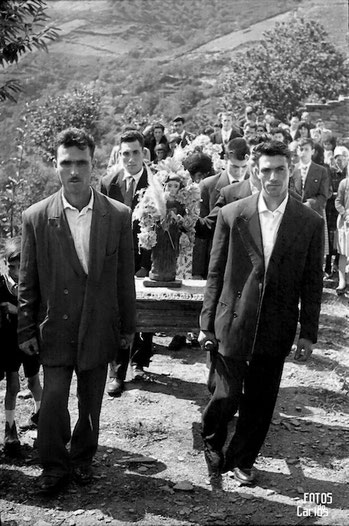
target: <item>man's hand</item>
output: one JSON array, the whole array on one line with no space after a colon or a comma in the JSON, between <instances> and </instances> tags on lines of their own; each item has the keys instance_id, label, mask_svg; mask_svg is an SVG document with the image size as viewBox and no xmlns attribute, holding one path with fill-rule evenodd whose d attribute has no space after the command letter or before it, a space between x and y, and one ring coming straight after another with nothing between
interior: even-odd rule
<instances>
[{"instance_id":1,"label":"man's hand","mask_svg":"<svg viewBox=\"0 0 349 526\"><path fill-rule=\"evenodd\" d=\"M122 334L120 340L120 346L122 349L126 349L131 348L133 343L134 337L134 333L130 334Z\"/></svg>"},{"instance_id":2,"label":"man's hand","mask_svg":"<svg viewBox=\"0 0 349 526\"><path fill-rule=\"evenodd\" d=\"M2 307L3 308L5 313L8 314L16 315L18 310L17 307L9 302L2 302L1 304L0 302L0 307Z\"/></svg>"},{"instance_id":3,"label":"man's hand","mask_svg":"<svg viewBox=\"0 0 349 526\"><path fill-rule=\"evenodd\" d=\"M312 353L313 349L313 345L311 341L307 339L303 338L299 338L297 345L297 348L294 356L294 360L297 361L304 362L308 360Z\"/></svg>"},{"instance_id":4,"label":"man's hand","mask_svg":"<svg viewBox=\"0 0 349 526\"><path fill-rule=\"evenodd\" d=\"M205 343L209 341L213 343L215 345L213 346L218 346L218 342L217 341L214 333L209 331L200 331L198 337L198 341L202 348L206 347L205 346Z\"/></svg>"},{"instance_id":5,"label":"man's hand","mask_svg":"<svg viewBox=\"0 0 349 526\"><path fill-rule=\"evenodd\" d=\"M27 355L32 356L38 354L39 354L39 349L38 342L36 337L34 337L20 344L19 345L20 350L26 353Z\"/></svg>"},{"instance_id":6,"label":"man's hand","mask_svg":"<svg viewBox=\"0 0 349 526\"><path fill-rule=\"evenodd\" d=\"M137 277L144 278L142 277L147 277L149 275L149 271L147 270L143 267L142 267L136 272L135 276Z\"/></svg>"}]
</instances>

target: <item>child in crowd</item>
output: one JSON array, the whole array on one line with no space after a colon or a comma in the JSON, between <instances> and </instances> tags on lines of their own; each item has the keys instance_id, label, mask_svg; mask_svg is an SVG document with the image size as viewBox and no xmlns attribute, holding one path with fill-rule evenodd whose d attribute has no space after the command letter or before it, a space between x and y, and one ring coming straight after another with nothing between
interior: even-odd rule
<instances>
[{"instance_id":1,"label":"child in crowd","mask_svg":"<svg viewBox=\"0 0 349 526\"><path fill-rule=\"evenodd\" d=\"M42 393L42 389L39 378L39 361L37 356L28 356L19 350L17 340L17 295L21 248L21 239L17 237L5 240L4 249L1 255L0 280L0 340L1 344L0 361L0 381L6 376L5 415L5 427L4 450L6 454L15 455L19 452L20 443L18 437L15 419L15 412L17 395L20 389L18 369L23 363L24 373L28 380L28 387L34 398L34 410L23 429L33 429L37 427Z\"/></svg>"}]
</instances>

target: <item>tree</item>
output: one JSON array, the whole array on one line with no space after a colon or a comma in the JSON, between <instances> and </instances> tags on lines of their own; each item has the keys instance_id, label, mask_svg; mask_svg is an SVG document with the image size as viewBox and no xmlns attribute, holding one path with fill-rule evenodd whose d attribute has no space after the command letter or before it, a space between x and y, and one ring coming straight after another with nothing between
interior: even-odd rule
<instances>
[{"instance_id":1,"label":"tree","mask_svg":"<svg viewBox=\"0 0 349 526\"><path fill-rule=\"evenodd\" d=\"M51 161L54 156L55 150L54 142L57 134L65 128L72 127L85 128L88 132L92 134L97 142L100 137L99 121L101 114L101 93L96 89L85 86L82 86L60 96L50 97L27 104L26 110L23 116L26 146L27 150L31 148L37 154L41 155L44 161Z\"/></svg>"},{"instance_id":2,"label":"tree","mask_svg":"<svg viewBox=\"0 0 349 526\"><path fill-rule=\"evenodd\" d=\"M54 192L59 185L57 178L53 176L54 172L51 162L55 152L54 142L58 133L65 128L72 126L83 127L93 135L95 139L99 140L103 132L99 123L102 109L101 104L101 93L92 87L82 86L60 96L52 96L27 104L26 109L21 119L21 126L16 128L15 147L16 153L8 159L0 162L0 192L2 196L0 203L0 238L15 235L20 231L22 213L25 208ZM100 176L100 167L95 165L93 184ZM96 155L97 165L100 158Z\"/></svg>"},{"instance_id":3,"label":"tree","mask_svg":"<svg viewBox=\"0 0 349 526\"><path fill-rule=\"evenodd\" d=\"M0 66L5 69L10 65L18 62L20 56L35 49L42 49L47 50L47 41L56 39L58 35L58 29L51 26L46 27L45 24L49 18L45 12L47 3L43 0L1 0L0 5ZM0 85L0 101L9 100L16 101L16 94L21 91L20 83L14 79L8 79Z\"/></svg>"},{"instance_id":4,"label":"tree","mask_svg":"<svg viewBox=\"0 0 349 526\"><path fill-rule=\"evenodd\" d=\"M276 23L274 28L263 33L263 39L259 45L239 53L234 56L230 64L230 72L223 76L221 80L224 97L225 106L240 111L247 103L262 107L270 107L277 111L281 119L285 118L288 113L297 109L302 102L336 98L341 94L345 94L348 89L348 68L345 57L328 39L328 35L322 26L316 22L295 17L290 17L286 22Z\"/></svg>"}]
</instances>

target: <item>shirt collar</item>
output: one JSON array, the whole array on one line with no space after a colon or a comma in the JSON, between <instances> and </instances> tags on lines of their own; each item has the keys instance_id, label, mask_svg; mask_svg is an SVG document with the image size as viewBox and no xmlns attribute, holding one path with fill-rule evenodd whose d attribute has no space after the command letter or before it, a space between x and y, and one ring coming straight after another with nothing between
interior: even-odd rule
<instances>
[{"instance_id":1,"label":"shirt collar","mask_svg":"<svg viewBox=\"0 0 349 526\"><path fill-rule=\"evenodd\" d=\"M128 179L132 178L136 181L138 182L142 174L144 169L144 165L142 165L142 167L140 171L133 175L131 174L125 169L124 170L123 180L125 181Z\"/></svg>"},{"instance_id":2,"label":"shirt collar","mask_svg":"<svg viewBox=\"0 0 349 526\"><path fill-rule=\"evenodd\" d=\"M229 172L229 170L227 170L228 180L229 178L229 183L231 184L239 182L241 182L244 180L242 179L234 179L232 175Z\"/></svg>"},{"instance_id":3,"label":"shirt collar","mask_svg":"<svg viewBox=\"0 0 349 526\"><path fill-rule=\"evenodd\" d=\"M89 210L90 208L91 210L93 209L94 199L94 194L91 188L91 194L90 199L88 203L80 212ZM70 204L66 199L64 195L64 192L62 192L62 196L63 208L66 209L77 210L77 208Z\"/></svg>"},{"instance_id":4,"label":"shirt collar","mask_svg":"<svg viewBox=\"0 0 349 526\"><path fill-rule=\"evenodd\" d=\"M300 162L299 167L301 169L308 170L312 161L308 161L310 162L306 164L304 164Z\"/></svg>"},{"instance_id":5,"label":"shirt collar","mask_svg":"<svg viewBox=\"0 0 349 526\"><path fill-rule=\"evenodd\" d=\"M259 214L267 212L274 214L278 213L283 214L285 213L285 210L289 197L288 193L285 198L277 208L273 211L269 210L267 206L263 197L262 193L261 191L258 200L258 212Z\"/></svg>"}]
</instances>

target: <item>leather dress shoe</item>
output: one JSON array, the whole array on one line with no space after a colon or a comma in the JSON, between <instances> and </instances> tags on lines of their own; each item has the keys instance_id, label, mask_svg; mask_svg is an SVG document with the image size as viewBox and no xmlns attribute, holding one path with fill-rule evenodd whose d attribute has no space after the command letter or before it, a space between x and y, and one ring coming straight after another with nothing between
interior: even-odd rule
<instances>
[{"instance_id":1,"label":"leather dress shoe","mask_svg":"<svg viewBox=\"0 0 349 526\"><path fill-rule=\"evenodd\" d=\"M4 454L11 456L17 456L20 451L20 443L17 432L16 424L14 421L10 428L9 422L6 421L5 429L4 446Z\"/></svg>"},{"instance_id":2,"label":"leather dress shoe","mask_svg":"<svg viewBox=\"0 0 349 526\"><path fill-rule=\"evenodd\" d=\"M235 467L233 470L233 475L234 477L240 484L245 485L252 485L255 481L256 477L255 473L252 469L248 468L241 468Z\"/></svg>"},{"instance_id":3,"label":"leather dress shoe","mask_svg":"<svg viewBox=\"0 0 349 526\"><path fill-rule=\"evenodd\" d=\"M116 378L113 378L108 384L107 388L107 392L109 396L114 397L120 397L122 394L124 390L124 383L123 381Z\"/></svg>"},{"instance_id":4,"label":"leather dress shoe","mask_svg":"<svg viewBox=\"0 0 349 526\"><path fill-rule=\"evenodd\" d=\"M42 474L40 478L38 485L38 494L46 496L53 496L66 487L69 482L70 478L69 473L61 476L46 474Z\"/></svg>"},{"instance_id":5,"label":"leather dress shoe","mask_svg":"<svg viewBox=\"0 0 349 526\"><path fill-rule=\"evenodd\" d=\"M336 290L336 294L339 296L344 295L346 291L347 288L346 285L343 287L338 287L334 290Z\"/></svg>"},{"instance_id":6,"label":"leather dress shoe","mask_svg":"<svg viewBox=\"0 0 349 526\"><path fill-rule=\"evenodd\" d=\"M172 339L168 346L168 349L171 350L177 351L186 346L186 336L182 335L175 335Z\"/></svg>"},{"instance_id":7,"label":"leather dress shoe","mask_svg":"<svg viewBox=\"0 0 349 526\"><path fill-rule=\"evenodd\" d=\"M92 468L89 464L85 466L78 466L74 468L73 469L73 478L76 483L82 486L86 485L92 482L93 478L93 473Z\"/></svg>"},{"instance_id":8,"label":"leather dress shoe","mask_svg":"<svg viewBox=\"0 0 349 526\"><path fill-rule=\"evenodd\" d=\"M145 379L146 375L146 374L142 366L136 365L132 365L133 377L133 378L135 381Z\"/></svg>"}]
</instances>

